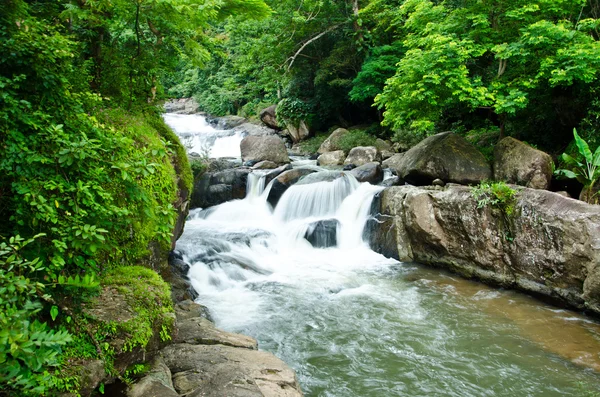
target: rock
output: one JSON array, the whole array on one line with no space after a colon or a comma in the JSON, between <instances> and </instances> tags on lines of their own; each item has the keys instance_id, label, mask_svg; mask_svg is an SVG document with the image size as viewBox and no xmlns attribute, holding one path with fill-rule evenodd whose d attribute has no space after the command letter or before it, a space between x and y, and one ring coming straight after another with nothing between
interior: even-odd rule
<instances>
[{"instance_id":1,"label":"rock","mask_svg":"<svg viewBox=\"0 0 600 397\"><path fill-rule=\"evenodd\" d=\"M183 98L179 99L175 99L168 101L164 104L164 108L166 112L170 113L187 114L194 114L198 112L199 104L192 98Z\"/></svg>"},{"instance_id":2,"label":"rock","mask_svg":"<svg viewBox=\"0 0 600 397\"><path fill-rule=\"evenodd\" d=\"M192 208L205 208L220 204L235 199L241 199L245 197L246 193L247 178L251 170L244 168L235 168L213 173L206 173L198 180L195 183L190 206Z\"/></svg>"},{"instance_id":3,"label":"rock","mask_svg":"<svg viewBox=\"0 0 600 397\"><path fill-rule=\"evenodd\" d=\"M228 396L251 397L301 397L302 393L294 372L282 361L270 353L255 350L235 348L221 345L203 345L173 344L162 350L163 359L173 374L173 381L175 389L180 395L216 397Z\"/></svg>"},{"instance_id":4,"label":"rock","mask_svg":"<svg viewBox=\"0 0 600 397\"><path fill-rule=\"evenodd\" d=\"M277 120L276 115L276 109L277 105L272 105L260 111L259 116L260 119L267 127L278 130L281 129Z\"/></svg>"},{"instance_id":5,"label":"rock","mask_svg":"<svg viewBox=\"0 0 600 397\"><path fill-rule=\"evenodd\" d=\"M438 186L443 187L445 186L445 183L440 179L436 179L432 181L432 185L434 186Z\"/></svg>"},{"instance_id":6,"label":"rock","mask_svg":"<svg viewBox=\"0 0 600 397\"><path fill-rule=\"evenodd\" d=\"M491 169L483 155L473 146L460 136L450 132L445 132L428 137L405 153L398 161L395 168L399 177L414 185L430 185L433 180L438 178L447 183L452 182L460 184L476 184L484 180L492 179Z\"/></svg>"},{"instance_id":7,"label":"rock","mask_svg":"<svg viewBox=\"0 0 600 397\"><path fill-rule=\"evenodd\" d=\"M191 285L187 276L190 267L176 251L170 251L168 259L169 269L161 272L161 275L166 282L171 286L171 297L174 302L178 302L188 300L193 300L197 298L198 294Z\"/></svg>"},{"instance_id":8,"label":"rock","mask_svg":"<svg viewBox=\"0 0 600 397\"><path fill-rule=\"evenodd\" d=\"M317 160L319 156L319 154L317 153L313 153L309 155L308 159L311 160Z\"/></svg>"},{"instance_id":9,"label":"rock","mask_svg":"<svg viewBox=\"0 0 600 397\"><path fill-rule=\"evenodd\" d=\"M321 166L329 166L342 165L346 157L343 150L338 150L336 151L326 152L320 155L317 159L317 164Z\"/></svg>"},{"instance_id":10,"label":"rock","mask_svg":"<svg viewBox=\"0 0 600 397\"><path fill-rule=\"evenodd\" d=\"M273 169L277 168L278 165L275 163L271 161L266 160L257 163L252 166L252 169Z\"/></svg>"},{"instance_id":11,"label":"rock","mask_svg":"<svg viewBox=\"0 0 600 397\"><path fill-rule=\"evenodd\" d=\"M246 136L241 142L240 146L242 159L244 162L249 161L256 161L258 162L266 160L271 161L279 165L289 163L290 161L283 141L277 136Z\"/></svg>"},{"instance_id":12,"label":"rock","mask_svg":"<svg viewBox=\"0 0 600 397\"><path fill-rule=\"evenodd\" d=\"M321 171L313 173L301 177L296 184L299 185L304 185L322 182L331 182L335 180L345 176L345 172L335 171Z\"/></svg>"},{"instance_id":13,"label":"rock","mask_svg":"<svg viewBox=\"0 0 600 397\"><path fill-rule=\"evenodd\" d=\"M259 125L251 122L245 122L235 127L231 130L234 132L239 132L246 136L277 136L277 130L267 127L263 125Z\"/></svg>"},{"instance_id":14,"label":"rock","mask_svg":"<svg viewBox=\"0 0 600 397\"><path fill-rule=\"evenodd\" d=\"M506 137L496 144L494 151L494 179L529 187L536 189L549 189L553 172L553 162L551 156L524 143L511 137Z\"/></svg>"},{"instance_id":15,"label":"rock","mask_svg":"<svg viewBox=\"0 0 600 397\"><path fill-rule=\"evenodd\" d=\"M386 150L382 150L381 152L380 150L380 154L382 161L386 160L392 157L396 154L395 152Z\"/></svg>"},{"instance_id":16,"label":"rock","mask_svg":"<svg viewBox=\"0 0 600 397\"><path fill-rule=\"evenodd\" d=\"M334 151L341 150L340 143L341 138L349 132L349 131L343 128L338 128L332 132L328 138L323 142L318 150L318 154L321 154Z\"/></svg>"},{"instance_id":17,"label":"rock","mask_svg":"<svg viewBox=\"0 0 600 397\"><path fill-rule=\"evenodd\" d=\"M570 194L568 192L564 191L557 191L559 192L555 192L555 193L567 198L571 198Z\"/></svg>"},{"instance_id":18,"label":"rock","mask_svg":"<svg viewBox=\"0 0 600 397\"><path fill-rule=\"evenodd\" d=\"M398 172L398 168L405 153L397 153L387 159L383 160L382 163L382 167L385 168L389 168L393 170L393 171L397 173Z\"/></svg>"},{"instance_id":19,"label":"rock","mask_svg":"<svg viewBox=\"0 0 600 397\"><path fill-rule=\"evenodd\" d=\"M402 261L414 261L451 270L469 278L524 291L579 309L586 309L600 315L600 207L569 199L548 191L520 187L511 215L502 214L501 210L488 207L480 208L469 188L450 184L443 190L405 186L388 188L383 192L380 211L388 219L386 233L396 239L396 257Z\"/></svg>"},{"instance_id":20,"label":"rock","mask_svg":"<svg viewBox=\"0 0 600 397\"><path fill-rule=\"evenodd\" d=\"M79 390L80 395L85 397L90 396L97 387L103 382L111 379L105 371L105 365L104 361L96 359L90 359L88 360L81 360L75 363L69 363L70 370L74 375L78 377L81 387Z\"/></svg>"},{"instance_id":21,"label":"rock","mask_svg":"<svg viewBox=\"0 0 600 397\"><path fill-rule=\"evenodd\" d=\"M379 153L375 147L356 147L351 149L345 161L344 160L344 164L353 164L357 166L361 166L368 163L373 162L379 161L380 159Z\"/></svg>"},{"instance_id":22,"label":"rock","mask_svg":"<svg viewBox=\"0 0 600 397\"><path fill-rule=\"evenodd\" d=\"M313 169L303 168L299 168L282 172L278 177L273 180L273 184L269 193L267 201L275 208L279 200L286 190L291 186L297 182L302 177L309 174L316 172L317 171Z\"/></svg>"},{"instance_id":23,"label":"rock","mask_svg":"<svg viewBox=\"0 0 600 397\"><path fill-rule=\"evenodd\" d=\"M350 173L352 175L360 182L368 182L372 184L376 184L380 183L383 179L383 172L381 167L378 162L372 162L363 165L359 167L353 169Z\"/></svg>"},{"instance_id":24,"label":"rock","mask_svg":"<svg viewBox=\"0 0 600 397\"><path fill-rule=\"evenodd\" d=\"M338 220L334 219L327 219L314 222L310 224L304 238L310 242L313 247L318 248L328 248L337 246L337 229L340 224Z\"/></svg>"},{"instance_id":25,"label":"rock","mask_svg":"<svg viewBox=\"0 0 600 397\"><path fill-rule=\"evenodd\" d=\"M161 358L156 358L152 364L148 373L140 380L132 385L127 392L127 397L177 397L180 395L175 391L171 377L171 372L164 362Z\"/></svg>"},{"instance_id":26,"label":"rock","mask_svg":"<svg viewBox=\"0 0 600 397\"><path fill-rule=\"evenodd\" d=\"M289 135L294 143L297 143L304 140L310 136L310 131L304 120L301 120L297 126L290 122L286 123L286 130L285 134Z\"/></svg>"},{"instance_id":27,"label":"rock","mask_svg":"<svg viewBox=\"0 0 600 397\"><path fill-rule=\"evenodd\" d=\"M228 346L250 349L257 349L257 341L249 336L227 332L216 328L212 322L202 317L187 318L178 316L178 321L177 326L178 330L177 334L173 339L173 343L183 343L194 344L213 345L218 344Z\"/></svg>"},{"instance_id":28,"label":"rock","mask_svg":"<svg viewBox=\"0 0 600 397\"><path fill-rule=\"evenodd\" d=\"M354 169L355 167L356 169L356 165L352 164L347 164L343 166L343 171L349 171Z\"/></svg>"},{"instance_id":29,"label":"rock","mask_svg":"<svg viewBox=\"0 0 600 397\"><path fill-rule=\"evenodd\" d=\"M284 172L292 169L293 168L291 164L287 164L282 166L281 166L269 172L265 175L265 186L266 186L275 178Z\"/></svg>"},{"instance_id":30,"label":"rock","mask_svg":"<svg viewBox=\"0 0 600 397\"><path fill-rule=\"evenodd\" d=\"M245 118L237 116L229 115L230 116L218 117L207 117L206 119L208 123L212 125L217 129L226 130L230 130L243 124L247 121Z\"/></svg>"},{"instance_id":31,"label":"rock","mask_svg":"<svg viewBox=\"0 0 600 397\"><path fill-rule=\"evenodd\" d=\"M204 318L212 322L213 321L211 317L210 312L208 308L193 301L188 299L176 303L175 308L176 316L178 320L190 319L200 317Z\"/></svg>"},{"instance_id":32,"label":"rock","mask_svg":"<svg viewBox=\"0 0 600 397\"><path fill-rule=\"evenodd\" d=\"M375 142L375 146L379 152L383 152L386 151L392 153L393 153L393 147L391 143L380 138L377 138Z\"/></svg>"},{"instance_id":33,"label":"rock","mask_svg":"<svg viewBox=\"0 0 600 397\"><path fill-rule=\"evenodd\" d=\"M398 176L394 176L390 178L388 178L379 183L379 186L389 187L398 185L403 184L403 182Z\"/></svg>"}]
</instances>

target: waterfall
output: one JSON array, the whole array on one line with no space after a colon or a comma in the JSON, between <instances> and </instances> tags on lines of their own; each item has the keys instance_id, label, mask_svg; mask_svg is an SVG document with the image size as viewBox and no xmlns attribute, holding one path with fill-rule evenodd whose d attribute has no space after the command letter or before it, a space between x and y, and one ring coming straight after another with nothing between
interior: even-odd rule
<instances>
[{"instance_id":1,"label":"waterfall","mask_svg":"<svg viewBox=\"0 0 600 397\"><path fill-rule=\"evenodd\" d=\"M245 134L243 132L234 130L217 130L207 122L206 117L202 115L184 115L169 113L163 115L166 124L173 129L186 149L188 153L212 158L229 157L241 157L240 147L240 143Z\"/></svg>"}]
</instances>

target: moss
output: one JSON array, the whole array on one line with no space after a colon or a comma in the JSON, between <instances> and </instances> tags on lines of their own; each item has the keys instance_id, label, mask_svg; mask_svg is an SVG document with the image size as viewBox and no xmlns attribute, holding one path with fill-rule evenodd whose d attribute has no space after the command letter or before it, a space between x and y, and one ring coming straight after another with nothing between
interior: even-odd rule
<instances>
[{"instance_id":1,"label":"moss","mask_svg":"<svg viewBox=\"0 0 600 397\"><path fill-rule=\"evenodd\" d=\"M139 266L123 266L110 269L102 279L102 293L87 304L75 320L68 325L73 336L73 342L66 347L62 356L63 363L62 370L54 375L55 388L59 391L77 394L80 387L89 387L87 378L86 365L95 360L103 360L105 373L114 376L127 378L131 373L132 368L139 368L146 349L152 341L166 341L171 339L170 335L174 326L174 317L169 285L153 270Z\"/></svg>"}]
</instances>

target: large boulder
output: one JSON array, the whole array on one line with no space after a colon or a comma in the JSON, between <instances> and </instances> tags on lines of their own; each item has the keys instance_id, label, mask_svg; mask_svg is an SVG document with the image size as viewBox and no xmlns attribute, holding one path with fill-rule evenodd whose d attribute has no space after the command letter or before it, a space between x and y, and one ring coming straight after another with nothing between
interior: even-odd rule
<instances>
[{"instance_id":1,"label":"large boulder","mask_svg":"<svg viewBox=\"0 0 600 397\"><path fill-rule=\"evenodd\" d=\"M374 235L373 247L380 251L390 250L390 237L395 239L396 250L393 256L402 261L413 261L449 269L469 278L478 279L488 283L521 290L551 299L578 309L586 309L600 315L600 208L547 191L527 188L519 188L511 213L489 206L481 207L468 187L451 185L444 188L404 186L388 188L383 192L380 211L383 217L376 223L384 229Z\"/></svg>"},{"instance_id":2,"label":"large boulder","mask_svg":"<svg viewBox=\"0 0 600 397\"><path fill-rule=\"evenodd\" d=\"M248 349L243 349L220 345L194 345L178 343L169 346L161 352L165 363L173 374L173 382L175 390L181 395L192 396L219 397L225 396L240 397L301 397L302 393L294 372L282 361L273 355L267 352Z\"/></svg>"},{"instance_id":3,"label":"large boulder","mask_svg":"<svg viewBox=\"0 0 600 397\"><path fill-rule=\"evenodd\" d=\"M273 180L273 183L268 195L267 201L274 207L276 206L279 200L288 188L299 181L302 176L317 172L313 169L303 168L298 168L283 172Z\"/></svg>"},{"instance_id":4,"label":"large boulder","mask_svg":"<svg viewBox=\"0 0 600 397\"><path fill-rule=\"evenodd\" d=\"M321 166L332 166L343 165L344 161L346 157L343 150L337 150L335 151L326 152L320 155L317 159L317 164Z\"/></svg>"},{"instance_id":5,"label":"large boulder","mask_svg":"<svg viewBox=\"0 0 600 397\"><path fill-rule=\"evenodd\" d=\"M259 116L260 119L267 127L278 130L281 129L277 120L276 115L276 105L272 105L260 111Z\"/></svg>"},{"instance_id":6,"label":"large boulder","mask_svg":"<svg viewBox=\"0 0 600 397\"><path fill-rule=\"evenodd\" d=\"M371 162L358 167L353 169L349 173L352 175L360 182L368 182L372 184L376 184L380 183L383 179L383 172L381 167L378 162Z\"/></svg>"},{"instance_id":7,"label":"large boulder","mask_svg":"<svg viewBox=\"0 0 600 397\"><path fill-rule=\"evenodd\" d=\"M352 164L357 166L361 166L368 163L375 162L380 160L380 156L377 148L372 146L364 147L359 146L351 149L347 157L344 162L345 165Z\"/></svg>"},{"instance_id":8,"label":"large boulder","mask_svg":"<svg viewBox=\"0 0 600 397\"><path fill-rule=\"evenodd\" d=\"M332 132L328 138L323 142L318 150L319 154L341 150L340 142L341 138L349 132L349 131L343 128L338 128Z\"/></svg>"},{"instance_id":9,"label":"large boulder","mask_svg":"<svg viewBox=\"0 0 600 397\"><path fill-rule=\"evenodd\" d=\"M235 199L243 199L246 195L247 178L251 170L246 168L235 168L213 173L206 173L195 182L190 208L205 208L216 205Z\"/></svg>"},{"instance_id":10,"label":"large boulder","mask_svg":"<svg viewBox=\"0 0 600 397\"><path fill-rule=\"evenodd\" d=\"M289 135L289 136L294 144L304 140L310 136L310 131L305 121L301 120L297 125L291 122L287 123L286 128L285 134Z\"/></svg>"},{"instance_id":11,"label":"large boulder","mask_svg":"<svg viewBox=\"0 0 600 397\"><path fill-rule=\"evenodd\" d=\"M548 189L551 182L553 171L553 162L551 156L544 152L533 148L525 143L511 137L506 137L496 144L494 151L494 179L525 186L536 189Z\"/></svg>"},{"instance_id":12,"label":"large boulder","mask_svg":"<svg viewBox=\"0 0 600 397\"><path fill-rule=\"evenodd\" d=\"M242 160L244 162L252 161L257 162L268 160L279 165L286 164L290 162L285 145L282 139L274 135L268 136L248 136L243 139L240 144Z\"/></svg>"},{"instance_id":13,"label":"large boulder","mask_svg":"<svg viewBox=\"0 0 600 397\"><path fill-rule=\"evenodd\" d=\"M476 184L484 180L491 179L492 175L491 169L485 158L478 150L459 135L449 132L445 132L428 137L406 152L398 162L396 169L399 177L414 185L429 185L434 179L440 179L446 183L451 182L462 184Z\"/></svg>"},{"instance_id":14,"label":"large boulder","mask_svg":"<svg viewBox=\"0 0 600 397\"><path fill-rule=\"evenodd\" d=\"M397 153L387 159L383 160L382 163L382 167L385 168L389 168L393 170L394 172L398 173L398 170L401 163L402 158L404 157L405 153Z\"/></svg>"}]
</instances>

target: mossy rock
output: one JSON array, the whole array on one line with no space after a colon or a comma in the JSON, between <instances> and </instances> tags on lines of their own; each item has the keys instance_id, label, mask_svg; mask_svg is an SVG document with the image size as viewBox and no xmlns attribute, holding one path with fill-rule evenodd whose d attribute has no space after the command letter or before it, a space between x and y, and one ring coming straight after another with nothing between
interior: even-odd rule
<instances>
[{"instance_id":1,"label":"mossy rock","mask_svg":"<svg viewBox=\"0 0 600 397\"><path fill-rule=\"evenodd\" d=\"M89 395L100 383L109 383L120 377L126 376L128 369L137 364L150 360L170 339L175 326L175 316L172 304L169 285L153 270L138 266L124 266L113 269L103 276L100 294L84 305L81 319L77 320L79 329L74 334L74 343L68 346L64 354L66 362L57 378L67 379L71 387L70 392L76 396L78 392L83 396ZM90 376L88 368L91 362L96 370L98 366L98 360L102 360L105 373L103 378L94 371L94 376ZM72 386L77 386L75 391Z\"/></svg>"}]
</instances>

